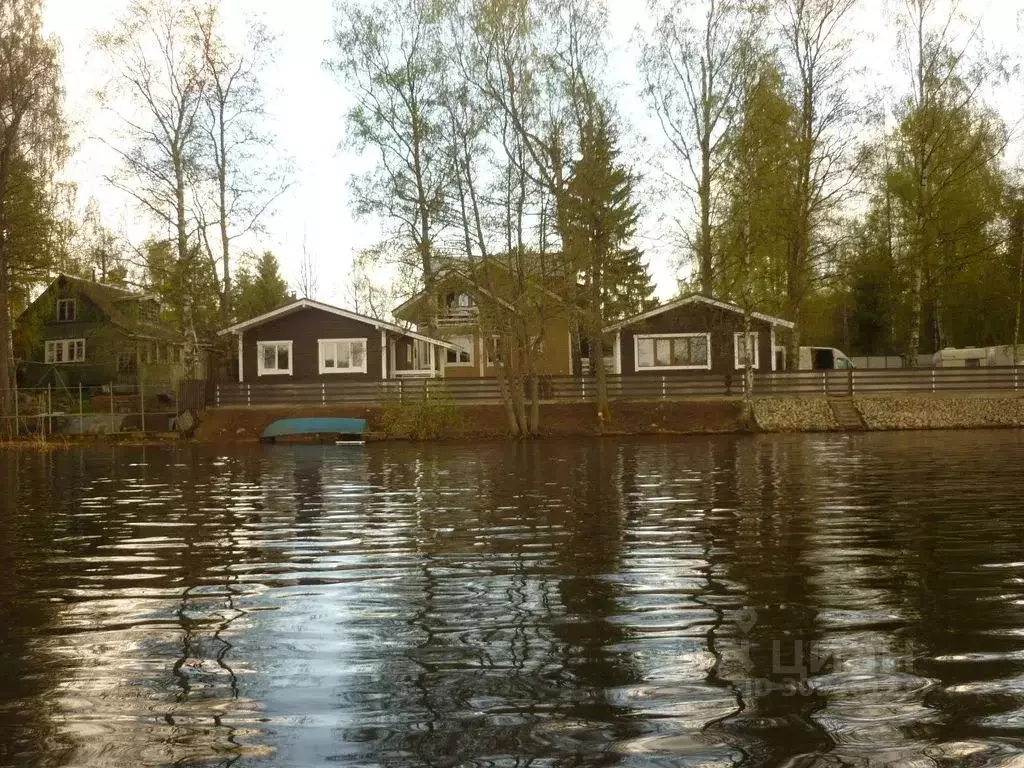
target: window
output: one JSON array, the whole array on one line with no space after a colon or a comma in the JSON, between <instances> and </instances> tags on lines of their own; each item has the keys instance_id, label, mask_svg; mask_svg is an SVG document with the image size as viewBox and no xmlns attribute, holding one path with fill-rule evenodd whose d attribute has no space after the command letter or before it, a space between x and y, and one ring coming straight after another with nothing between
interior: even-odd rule
<instances>
[{"instance_id":1,"label":"window","mask_svg":"<svg viewBox=\"0 0 1024 768\"><path fill-rule=\"evenodd\" d=\"M474 344L474 340L472 336L454 336L449 339L450 343L459 348L458 350L447 350L446 355L446 365L458 367L472 366L474 361L473 350Z\"/></svg>"},{"instance_id":2,"label":"window","mask_svg":"<svg viewBox=\"0 0 1024 768\"><path fill-rule=\"evenodd\" d=\"M734 363L736 369L745 368L747 363L748 345L744 343L744 333L734 333ZM759 353L758 332L750 332L749 335L750 346L753 350L753 357L751 361L752 368L759 369Z\"/></svg>"},{"instance_id":3,"label":"window","mask_svg":"<svg viewBox=\"0 0 1024 768\"><path fill-rule=\"evenodd\" d=\"M75 321L77 314L76 299L59 299L57 302L57 317L58 321L67 322Z\"/></svg>"},{"instance_id":4,"label":"window","mask_svg":"<svg viewBox=\"0 0 1024 768\"><path fill-rule=\"evenodd\" d=\"M257 343L257 375L292 375L292 341L262 341Z\"/></svg>"},{"instance_id":5,"label":"window","mask_svg":"<svg viewBox=\"0 0 1024 768\"><path fill-rule=\"evenodd\" d=\"M117 368L119 374L133 375L137 373L137 361L135 353L118 353Z\"/></svg>"},{"instance_id":6,"label":"window","mask_svg":"<svg viewBox=\"0 0 1024 768\"><path fill-rule=\"evenodd\" d=\"M710 369L710 334L704 333L695 334L663 334L638 336L634 337L635 353L635 370L665 370Z\"/></svg>"},{"instance_id":7,"label":"window","mask_svg":"<svg viewBox=\"0 0 1024 768\"><path fill-rule=\"evenodd\" d=\"M67 339L65 340L50 340L45 342L45 362L50 363L60 363L81 362L85 361L85 339Z\"/></svg>"},{"instance_id":8,"label":"window","mask_svg":"<svg viewBox=\"0 0 1024 768\"><path fill-rule=\"evenodd\" d=\"M449 293L446 297L446 305L448 309L469 309L475 305L471 296L466 293Z\"/></svg>"},{"instance_id":9,"label":"window","mask_svg":"<svg viewBox=\"0 0 1024 768\"><path fill-rule=\"evenodd\" d=\"M366 349L367 339L319 339L319 370L320 374L339 373L367 373Z\"/></svg>"}]
</instances>

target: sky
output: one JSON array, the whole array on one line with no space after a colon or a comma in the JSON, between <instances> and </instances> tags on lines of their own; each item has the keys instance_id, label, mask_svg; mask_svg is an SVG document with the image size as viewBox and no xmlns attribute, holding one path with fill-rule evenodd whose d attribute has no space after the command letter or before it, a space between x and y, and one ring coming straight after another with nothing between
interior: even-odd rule
<instances>
[{"instance_id":1,"label":"sky","mask_svg":"<svg viewBox=\"0 0 1024 768\"><path fill-rule=\"evenodd\" d=\"M274 137L278 151L293 161L293 183L266 224L267 232L250 245L270 249L279 256L286 278L295 284L305 243L318 273L319 300L351 307L347 278L354 253L377 242L380 234L376 223L354 219L347 185L353 173L366 169L371 161L344 147L346 113L353 104L342 83L323 66L332 55L333 0L223 0L221 7L230 30L242 31L245 17L256 14L277 37L278 55L262 77L268 104L267 127ZM108 62L92 48L94 32L111 27L129 0L47 0L45 23L62 40L68 115L72 123L73 154L64 175L78 185L80 205L94 197L100 204L105 224L139 241L155 231L132 204L103 180L117 165L116 155L99 140L112 132L114 118L99 108L94 92L109 80ZM621 112L628 127L628 154L649 183L647 199L658 179L660 132L641 99L636 63L637 29L651 24L644 0L609 0L609 53ZM856 44L850 66L865 89L900 81L900 72L879 0L862 0L852 25ZM678 256L676 241L664 219L676 213L665 205L646 205L638 239L647 256L662 299L675 294ZM1024 19L1024 0L963 0L964 10L982 15L982 32L990 49L1018 55L1024 52L1018 20ZM1004 116L1016 122L1024 110L1024 96L1015 79L994 95ZM670 206L682 205L678 200L667 198Z\"/></svg>"}]
</instances>

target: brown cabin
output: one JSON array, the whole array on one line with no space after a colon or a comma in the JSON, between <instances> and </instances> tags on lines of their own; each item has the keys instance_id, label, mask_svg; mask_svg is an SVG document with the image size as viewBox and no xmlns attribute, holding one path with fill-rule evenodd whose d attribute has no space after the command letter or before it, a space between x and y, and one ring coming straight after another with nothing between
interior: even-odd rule
<instances>
[{"instance_id":1,"label":"brown cabin","mask_svg":"<svg viewBox=\"0 0 1024 768\"><path fill-rule=\"evenodd\" d=\"M711 372L724 375L746 368L746 346L744 342L745 312L741 307L700 295L694 294L670 302L652 310L618 322L606 328L605 333L613 336L614 372L625 376L661 375L684 372ZM780 366L775 353L777 343L777 330L792 330L794 323L779 318L751 311L749 319L753 353L752 368L762 371L774 371Z\"/></svg>"},{"instance_id":2,"label":"brown cabin","mask_svg":"<svg viewBox=\"0 0 1024 768\"><path fill-rule=\"evenodd\" d=\"M300 299L264 314L239 323L221 331L219 335L237 336L238 381L272 383L282 381L315 382L342 381L376 381L409 377L435 377L443 375L445 356L452 345L444 341L427 337L393 324L309 299Z\"/></svg>"}]
</instances>

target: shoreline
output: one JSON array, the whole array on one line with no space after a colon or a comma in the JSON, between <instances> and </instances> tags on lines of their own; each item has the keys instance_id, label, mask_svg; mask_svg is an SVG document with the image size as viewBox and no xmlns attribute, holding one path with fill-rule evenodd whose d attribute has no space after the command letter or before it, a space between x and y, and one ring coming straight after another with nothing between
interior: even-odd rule
<instances>
[{"instance_id":1,"label":"shoreline","mask_svg":"<svg viewBox=\"0 0 1024 768\"><path fill-rule=\"evenodd\" d=\"M593 403L541 403L541 430L537 438L725 435L729 434L850 433L1024 428L1024 394L999 397L977 395L873 396L847 398L760 398L753 401L753 419L747 418L742 397L697 398L675 401L613 403L611 421L599 429ZM400 433L387 430L385 408L374 406L312 406L225 407L207 410L193 436L187 439L173 432L55 435L43 440L28 438L0 442L0 449L53 449L90 444L137 446L189 443L208 445L259 445L259 434L274 420L302 415L365 418L369 427L367 442L393 441L416 442L476 442L514 439L507 428L504 406L496 404L453 405L428 437ZM405 407L415 412L416 403Z\"/></svg>"}]
</instances>

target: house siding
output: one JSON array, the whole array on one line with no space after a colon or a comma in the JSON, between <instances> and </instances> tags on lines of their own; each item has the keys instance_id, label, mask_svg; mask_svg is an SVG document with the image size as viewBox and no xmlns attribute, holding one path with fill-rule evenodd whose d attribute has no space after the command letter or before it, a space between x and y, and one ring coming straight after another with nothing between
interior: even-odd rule
<instances>
[{"instance_id":1,"label":"house siding","mask_svg":"<svg viewBox=\"0 0 1024 768\"><path fill-rule=\"evenodd\" d=\"M693 302L621 328L621 374L635 376L685 374L701 373L704 369L681 370L663 370L656 368L635 370L635 336L649 334L710 333L711 372L722 375L736 373L734 353L734 334L744 332L744 319L741 314L699 302ZM771 339L772 324L751 317L750 330L758 333L759 371L770 371L772 358Z\"/></svg>"},{"instance_id":2,"label":"house siding","mask_svg":"<svg viewBox=\"0 0 1024 768\"><path fill-rule=\"evenodd\" d=\"M473 366L446 365L443 377L454 379L493 377L497 375L497 368L486 365L484 340L491 335L481 329L488 326L486 314L505 311L495 305L494 299L477 295L477 304L481 306L481 317L471 323L430 327L431 315L447 293L463 291L473 295L477 287L459 278L449 277L435 284L433 297L425 297L417 306L398 314L401 318L417 324L420 331L447 340L457 336L473 336ZM536 359L538 373L543 376L571 374L572 345L569 320L564 313L554 313L545 318L543 350ZM509 291L508 279L500 269L494 269L490 281L497 295L506 298ZM540 319L535 317L531 323L533 334L541 334Z\"/></svg>"},{"instance_id":3,"label":"house siding","mask_svg":"<svg viewBox=\"0 0 1024 768\"><path fill-rule=\"evenodd\" d=\"M306 307L266 322L243 332L243 372L245 382L321 381L330 382L361 381L381 381L381 331L373 325L313 308ZM345 338L367 338L366 373L319 374L319 339L340 339ZM257 347L259 341L292 341L292 376L278 375L258 376Z\"/></svg>"}]
</instances>

